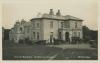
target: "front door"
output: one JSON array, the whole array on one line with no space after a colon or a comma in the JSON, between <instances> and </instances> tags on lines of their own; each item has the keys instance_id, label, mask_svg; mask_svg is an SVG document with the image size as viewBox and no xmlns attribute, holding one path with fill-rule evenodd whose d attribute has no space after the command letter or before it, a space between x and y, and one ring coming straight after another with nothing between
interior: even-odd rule
<instances>
[{"instance_id":1,"label":"front door","mask_svg":"<svg viewBox=\"0 0 100 63\"><path fill-rule=\"evenodd\" d=\"M68 43L69 41L69 32L66 32L65 35L65 39Z\"/></svg>"},{"instance_id":2,"label":"front door","mask_svg":"<svg viewBox=\"0 0 100 63\"><path fill-rule=\"evenodd\" d=\"M53 43L53 32L51 32L50 35L50 43Z\"/></svg>"}]
</instances>

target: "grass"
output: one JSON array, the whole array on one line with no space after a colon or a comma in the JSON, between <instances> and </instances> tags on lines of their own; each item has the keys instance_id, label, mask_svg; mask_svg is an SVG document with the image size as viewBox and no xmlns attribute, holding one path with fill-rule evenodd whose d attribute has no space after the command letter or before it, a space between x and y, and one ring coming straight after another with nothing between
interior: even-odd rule
<instances>
[{"instance_id":1,"label":"grass","mask_svg":"<svg viewBox=\"0 0 100 63\"><path fill-rule=\"evenodd\" d=\"M23 44L25 45L21 44L20 45L18 44L11 44L8 42L7 44L3 44L3 60L97 60L98 59L97 56L98 58L97 49L88 49L84 48L86 49L82 48L84 49L72 48L65 48L65 49L57 47L51 47L43 45L27 45Z\"/></svg>"}]
</instances>

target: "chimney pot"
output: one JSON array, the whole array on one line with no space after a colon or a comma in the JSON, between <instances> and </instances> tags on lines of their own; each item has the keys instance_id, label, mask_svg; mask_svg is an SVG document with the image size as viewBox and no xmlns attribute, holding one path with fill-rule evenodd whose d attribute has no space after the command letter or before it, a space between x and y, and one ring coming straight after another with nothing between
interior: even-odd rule
<instances>
[{"instance_id":1,"label":"chimney pot","mask_svg":"<svg viewBox=\"0 0 100 63\"><path fill-rule=\"evenodd\" d=\"M61 16L60 10L58 8L58 12L56 14L57 16Z\"/></svg>"},{"instance_id":2,"label":"chimney pot","mask_svg":"<svg viewBox=\"0 0 100 63\"><path fill-rule=\"evenodd\" d=\"M52 15L54 15L53 9L50 9L50 10L49 14Z\"/></svg>"}]
</instances>

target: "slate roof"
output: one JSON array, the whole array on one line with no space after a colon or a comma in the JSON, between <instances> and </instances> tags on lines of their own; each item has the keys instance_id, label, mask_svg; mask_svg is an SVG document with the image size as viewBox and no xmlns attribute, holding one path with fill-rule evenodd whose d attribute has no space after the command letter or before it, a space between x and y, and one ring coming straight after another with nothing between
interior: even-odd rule
<instances>
[{"instance_id":1,"label":"slate roof","mask_svg":"<svg viewBox=\"0 0 100 63\"><path fill-rule=\"evenodd\" d=\"M80 21L84 21L82 19L69 15L64 16L60 16L47 14L43 14L41 17L37 18L30 19L32 20L30 21L40 19L47 19L60 20L65 20L63 21L71 20Z\"/></svg>"},{"instance_id":2,"label":"slate roof","mask_svg":"<svg viewBox=\"0 0 100 63\"><path fill-rule=\"evenodd\" d=\"M66 15L65 18L65 19L69 20L68 19L76 20L80 20L84 21L81 19L70 15Z\"/></svg>"}]
</instances>

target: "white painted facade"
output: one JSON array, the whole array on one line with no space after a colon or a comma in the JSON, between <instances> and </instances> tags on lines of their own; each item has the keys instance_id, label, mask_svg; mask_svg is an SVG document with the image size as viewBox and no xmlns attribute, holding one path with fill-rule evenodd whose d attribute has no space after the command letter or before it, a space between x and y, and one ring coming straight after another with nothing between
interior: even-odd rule
<instances>
[{"instance_id":1,"label":"white painted facade","mask_svg":"<svg viewBox=\"0 0 100 63\"><path fill-rule=\"evenodd\" d=\"M53 39L57 39L65 41L67 41L67 39L69 39L71 43L72 39L72 37L77 37L81 39L82 39L83 36L82 31L82 21L84 21L80 19L69 15L63 16L61 14L59 9L58 11L55 16L52 9L51 9L49 14L44 14L40 17L38 18L34 18L29 21L31 22L25 22L27 21L23 20L20 22L16 22L15 26L11 29L9 36L10 36L10 40L14 40L17 44L19 40L22 39L28 38L33 41L46 40L46 42L53 42Z\"/></svg>"}]
</instances>

